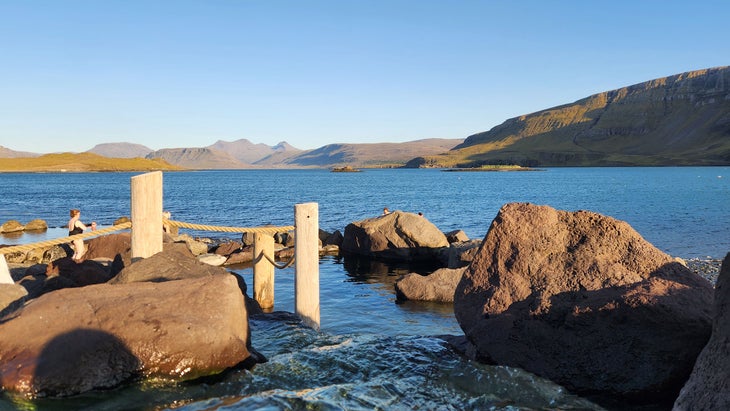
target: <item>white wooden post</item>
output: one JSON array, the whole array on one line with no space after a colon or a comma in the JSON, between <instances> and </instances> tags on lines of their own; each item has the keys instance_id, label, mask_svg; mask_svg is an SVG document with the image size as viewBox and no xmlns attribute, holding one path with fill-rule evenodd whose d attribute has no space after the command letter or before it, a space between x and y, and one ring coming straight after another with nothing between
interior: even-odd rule
<instances>
[{"instance_id":1,"label":"white wooden post","mask_svg":"<svg viewBox=\"0 0 730 411\"><path fill-rule=\"evenodd\" d=\"M313 203L295 204L295 311L306 325L316 329L320 329L319 275L318 218L318 203Z\"/></svg>"},{"instance_id":2,"label":"white wooden post","mask_svg":"<svg viewBox=\"0 0 730 411\"><path fill-rule=\"evenodd\" d=\"M162 171L157 171L131 177L131 218L132 222L131 245L132 259L146 258L162 251L163 234L162 215L163 210L162 203Z\"/></svg>"},{"instance_id":3,"label":"white wooden post","mask_svg":"<svg viewBox=\"0 0 730 411\"><path fill-rule=\"evenodd\" d=\"M0 284L15 284L10 273L4 254L0 254Z\"/></svg>"},{"instance_id":4,"label":"white wooden post","mask_svg":"<svg viewBox=\"0 0 730 411\"><path fill-rule=\"evenodd\" d=\"M253 274L254 298L259 304L263 310L271 310L274 306L274 271L275 267L267 260L266 255L273 261L274 259L274 238L270 235L259 233L254 233L254 257Z\"/></svg>"}]
</instances>

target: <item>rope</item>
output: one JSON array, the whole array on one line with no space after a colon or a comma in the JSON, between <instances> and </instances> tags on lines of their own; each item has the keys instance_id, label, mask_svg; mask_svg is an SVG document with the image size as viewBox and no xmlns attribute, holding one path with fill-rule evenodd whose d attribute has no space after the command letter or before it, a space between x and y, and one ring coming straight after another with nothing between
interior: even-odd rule
<instances>
[{"instance_id":1,"label":"rope","mask_svg":"<svg viewBox=\"0 0 730 411\"><path fill-rule=\"evenodd\" d=\"M132 222L127 222L121 224L80 234L39 242L13 246L0 248L0 254L9 254L17 252L27 252L39 248L48 247L60 244L68 243L78 239L84 239L127 229L131 228ZM294 230L295 226L269 227L253 227L249 228L241 227L229 227L194 224L164 219L163 222L171 226L198 230L228 232L238 233L249 232L253 233L274 234ZM288 267L287 264L284 268Z\"/></svg>"},{"instance_id":2,"label":"rope","mask_svg":"<svg viewBox=\"0 0 730 411\"><path fill-rule=\"evenodd\" d=\"M132 223L131 222L127 222L121 224L80 234L39 242L33 243L0 248L0 254L8 254L16 252L27 252L38 248L49 247L55 245L67 243L79 239L84 239L127 229L131 227Z\"/></svg>"},{"instance_id":3,"label":"rope","mask_svg":"<svg viewBox=\"0 0 730 411\"><path fill-rule=\"evenodd\" d=\"M258 263L261 259L262 258L264 258L276 268L279 269L285 269L292 265L295 261L295 257L292 257L286 264L280 265L278 264L262 251L259 255L259 256L255 258L253 262L254 264Z\"/></svg>"},{"instance_id":4,"label":"rope","mask_svg":"<svg viewBox=\"0 0 730 411\"><path fill-rule=\"evenodd\" d=\"M248 232L253 233L274 234L294 230L295 226L267 227L235 227L217 226L197 224L171 220L163 220L164 223L174 227L206 231L213 231L237 233L241 233Z\"/></svg>"}]
</instances>

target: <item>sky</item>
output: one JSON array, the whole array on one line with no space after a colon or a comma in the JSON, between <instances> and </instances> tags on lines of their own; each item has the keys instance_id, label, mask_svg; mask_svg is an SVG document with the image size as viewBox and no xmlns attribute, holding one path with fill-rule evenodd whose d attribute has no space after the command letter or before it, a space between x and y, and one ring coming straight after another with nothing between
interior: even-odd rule
<instances>
[{"instance_id":1,"label":"sky","mask_svg":"<svg viewBox=\"0 0 730 411\"><path fill-rule=\"evenodd\" d=\"M0 0L0 145L15 150L39 153L87 151L99 143L130 142L153 148L205 147L216 142L243 139L272 146L282 141L304 150L336 143L402 142L428 138L461 138L488 130L507 119L575 101L593 94L692 70L730 65L730 1L619 0L581 1L510 0L498 1L367 0L262 0L148 1L125 0Z\"/></svg>"}]
</instances>

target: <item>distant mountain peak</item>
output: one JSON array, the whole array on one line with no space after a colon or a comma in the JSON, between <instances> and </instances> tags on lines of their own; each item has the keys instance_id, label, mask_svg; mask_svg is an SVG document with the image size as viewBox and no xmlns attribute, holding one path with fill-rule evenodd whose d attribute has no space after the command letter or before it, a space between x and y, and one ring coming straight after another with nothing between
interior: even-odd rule
<instances>
[{"instance_id":1,"label":"distant mountain peak","mask_svg":"<svg viewBox=\"0 0 730 411\"><path fill-rule=\"evenodd\" d=\"M10 149L0 145L0 158L14 158L33 157L37 157L41 154L36 153L17 151Z\"/></svg>"},{"instance_id":2,"label":"distant mountain peak","mask_svg":"<svg viewBox=\"0 0 730 411\"><path fill-rule=\"evenodd\" d=\"M86 152L88 152L111 158L136 158L138 157L143 158L153 150L143 145L124 142L119 142L117 143L104 143L98 144L91 149Z\"/></svg>"}]
</instances>

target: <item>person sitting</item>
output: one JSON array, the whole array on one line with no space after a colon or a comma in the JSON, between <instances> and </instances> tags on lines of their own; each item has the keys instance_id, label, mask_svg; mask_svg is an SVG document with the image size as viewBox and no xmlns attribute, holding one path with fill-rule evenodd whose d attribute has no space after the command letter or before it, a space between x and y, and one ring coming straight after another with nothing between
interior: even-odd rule
<instances>
[{"instance_id":1,"label":"person sitting","mask_svg":"<svg viewBox=\"0 0 730 411\"><path fill-rule=\"evenodd\" d=\"M92 222L88 227L80 221L80 209L70 209L70 219L68 223L69 236L80 234L84 232L87 228L91 228L92 231L96 229L96 223ZM86 251L83 239L75 239L73 242L74 252L72 259L77 262L80 262Z\"/></svg>"},{"instance_id":2,"label":"person sitting","mask_svg":"<svg viewBox=\"0 0 730 411\"><path fill-rule=\"evenodd\" d=\"M390 214L390 211L386 206L383 210L383 215L387 215Z\"/></svg>"}]
</instances>

